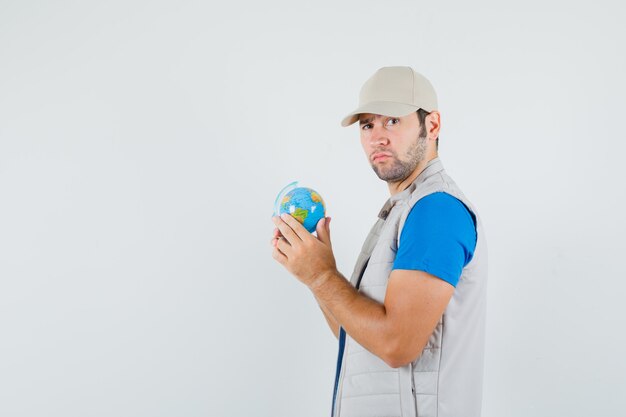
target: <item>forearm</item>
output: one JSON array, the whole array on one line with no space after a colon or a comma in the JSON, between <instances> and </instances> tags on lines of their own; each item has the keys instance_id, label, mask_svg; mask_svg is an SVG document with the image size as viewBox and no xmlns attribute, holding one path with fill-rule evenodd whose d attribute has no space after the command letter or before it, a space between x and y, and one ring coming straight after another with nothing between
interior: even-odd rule
<instances>
[{"instance_id":1,"label":"forearm","mask_svg":"<svg viewBox=\"0 0 626 417\"><path fill-rule=\"evenodd\" d=\"M316 296L316 299L320 307L320 308L324 315L325 319L336 338L339 338L339 325L335 319L330 312L318 298Z\"/></svg>"},{"instance_id":2,"label":"forearm","mask_svg":"<svg viewBox=\"0 0 626 417\"><path fill-rule=\"evenodd\" d=\"M338 272L329 273L315 284L309 287L320 304L322 308L327 310L338 326L342 326L351 337L369 351L385 360L391 348L390 327L388 318L384 305L360 293Z\"/></svg>"}]
</instances>

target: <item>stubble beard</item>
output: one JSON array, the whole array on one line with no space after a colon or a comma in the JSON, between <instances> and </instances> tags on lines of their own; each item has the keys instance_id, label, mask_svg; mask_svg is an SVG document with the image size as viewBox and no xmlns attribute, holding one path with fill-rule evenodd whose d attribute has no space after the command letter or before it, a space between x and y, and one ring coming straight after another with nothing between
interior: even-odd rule
<instances>
[{"instance_id":1,"label":"stubble beard","mask_svg":"<svg viewBox=\"0 0 626 417\"><path fill-rule=\"evenodd\" d=\"M397 158L395 154L389 158L394 160L381 164L372 163L372 167L377 176L382 180L389 182L400 182L410 176L418 165L424 158L426 151L427 139L425 129L421 129L416 141L406 154L407 160L405 161Z\"/></svg>"}]
</instances>

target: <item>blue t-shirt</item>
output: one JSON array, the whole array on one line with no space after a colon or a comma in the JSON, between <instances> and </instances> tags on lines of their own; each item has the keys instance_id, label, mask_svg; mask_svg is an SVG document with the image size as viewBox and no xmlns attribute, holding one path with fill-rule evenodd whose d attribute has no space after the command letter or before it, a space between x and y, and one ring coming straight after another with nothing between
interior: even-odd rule
<instances>
[{"instance_id":1,"label":"blue t-shirt","mask_svg":"<svg viewBox=\"0 0 626 417\"><path fill-rule=\"evenodd\" d=\"M406 219L405 223L401 232L399 246L392 269L418 270L425 271L447 282L456 287L463 269L472 259L476 244L476 229L474 216L460 200L444 192L436 192L420 199L412 208Z\"/></svg>"}]
</instances>

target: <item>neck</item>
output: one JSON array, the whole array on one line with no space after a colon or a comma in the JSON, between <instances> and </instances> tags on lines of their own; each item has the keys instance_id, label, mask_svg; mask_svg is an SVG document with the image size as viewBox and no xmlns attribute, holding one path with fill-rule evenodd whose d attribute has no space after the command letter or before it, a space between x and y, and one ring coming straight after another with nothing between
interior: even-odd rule
<instances>
[{"instance_id":1,"label":"neck","mask_svg":"<svg viewBox=\"0 0 626 417\"><path fill-rule=\"evenodd\" d=\"M388 182L389 191L391 196L392 196L403 191L412 184L417 177L421 174L426 167L430 161L438 157L437 153L429 155L425 158L419 163L415 169L408 177L401 181L393 182Z\"/></svg>"}]
</instances>

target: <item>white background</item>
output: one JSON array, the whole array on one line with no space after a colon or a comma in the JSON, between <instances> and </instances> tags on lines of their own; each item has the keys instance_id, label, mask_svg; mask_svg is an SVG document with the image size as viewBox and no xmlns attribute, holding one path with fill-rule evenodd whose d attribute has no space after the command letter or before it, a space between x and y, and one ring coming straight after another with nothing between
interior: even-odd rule
<instances>
[{"instance_id":1,"label":"white background","mask_svg":"<svg viewBox=\"0 0 626 417\"><path fill-rule=\"evenodd\" d=\"M326 201L339 271L349 275L362 243L389 191L372 171L359 144L357 127L340 128L339 120L356 106L360 86L379 66L410 65L430 79L438 92L441 116L440 158L483 217L491 252L483 416L622 416L626 407L626 349L624 291L625 114L626 102L625 5L619 1L422 2L396 1L304 2L108 1L0 1L0 416L129 416L326 416L330 413L337 344L309 290L271 258L272 208L277 191L295 179L319 191Z\"/></svg>"}]
</instances>

